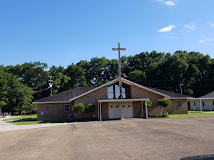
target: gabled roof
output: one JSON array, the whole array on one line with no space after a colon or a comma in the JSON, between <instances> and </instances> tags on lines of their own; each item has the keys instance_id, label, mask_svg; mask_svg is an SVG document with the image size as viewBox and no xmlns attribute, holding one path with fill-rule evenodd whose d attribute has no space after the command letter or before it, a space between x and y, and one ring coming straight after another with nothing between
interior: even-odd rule
<instances>
[{"instance_id":1,"label":"gabled roof","mask_svg":"<svg viewBox=\"0 0 214 160\"><path fill-rule=\"evenodd\" d=\"M214 91L211 92L203 96L199 97L200 98L214 98Z\"/></svg>"},{"instance_id":2,"label":"gabled roof","mask_svg":"<svg viewBox=\"0 0 214 160\"><path fill-rule=\"evenodd\" d=\"M34 104L45 103L68 103L74 100L86 95L99 89L106 86L109 86L119 81L119 78L117 78L107 83L95 88L93 87L81 87L73 89L59 93L53 96L47 97L34 102L33 102ZM170 99L189 98L191 97L175 93L162 90L148 87L143 86L128 80L123 78L121 78L122 82L123 82L130 85L134 85L138 87L146 90L152 92ZM73 93L75 90L75 98L73 94Z\"/></svg>"}]
</instances>

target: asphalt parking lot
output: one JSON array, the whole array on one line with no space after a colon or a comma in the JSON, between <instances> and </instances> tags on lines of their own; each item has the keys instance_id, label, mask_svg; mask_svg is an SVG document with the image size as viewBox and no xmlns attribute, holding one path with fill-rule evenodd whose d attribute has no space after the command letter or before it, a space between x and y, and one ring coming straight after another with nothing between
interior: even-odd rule
<instances>
[{"instance_id":1,"label":"asphalt parking lot","mask_svg":"<svg viewBox=\"0 0 214 160\"><path fill-rule=\"evenodd\" d=\"M49 127L11 131L0 132L0 157L6 160L9 159L16 159L20 160L27 159L45 159L62 160L66 159L75 160L87 160L91 159L96 160L118 160L122 159L153 160L178 160L185 157L210 154L214 154L214 117L201 117L199 118L171 119L151 119L147 120L143 119L139 119L119 121L91 122L71 124Z\"/></svg>"}]
</instances>

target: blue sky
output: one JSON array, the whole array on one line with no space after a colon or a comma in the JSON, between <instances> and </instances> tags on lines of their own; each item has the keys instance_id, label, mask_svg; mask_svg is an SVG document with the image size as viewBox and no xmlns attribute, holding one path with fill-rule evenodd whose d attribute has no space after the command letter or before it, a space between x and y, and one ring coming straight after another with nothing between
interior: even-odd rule
<instances>
[{"instance_id":1,"label":"blue sky","mask_svg":"<svg viewBox=\"0 0 214 160\"><path fill-rule=\"evenodd\" d=\"M89 60L93 57L117 58L117 52L112 51L112 47L117 47L117 43L120 42L122 47L126 47L128 49L122 52L122 55L134 55L141 52L155 50L159 52L168 52L173 53L177 50L196 51L209 55L214 59L214 0L104 0L22 0L0 0L0 64L7 65L14 65L29 62L39 61L47 63L50 66L54 65L58 66L61 65L65 67L72 63L76 63L82 60Z\"/></svg>"}]
</instances>

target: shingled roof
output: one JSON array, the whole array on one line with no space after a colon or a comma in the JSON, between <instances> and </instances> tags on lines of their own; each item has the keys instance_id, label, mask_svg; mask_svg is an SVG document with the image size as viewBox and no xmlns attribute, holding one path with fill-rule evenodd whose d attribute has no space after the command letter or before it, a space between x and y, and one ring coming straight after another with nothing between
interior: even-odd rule
<instances>
[{"instance_id":1,"label":"shingled roof","mask_svg":"<svg viewBox=\"0 0 214 160\"><path fill-rule=\"evenodd\" d=\"M47 97L36 101L34 102L52 102L63 101L67 101L67 103L70 99L74 98L74 94L75 92L75 97L80 95L93 89L95 88L93 87L80 87L76 88L65 91L62 92L54 95L52 96Z\"/></svg>"},{"instance_id":2,"label":"shingled roof","mask_svg":"<svg viewBox=\"0 0 214 160\"><path fill-rule=\"evenodd\" d=\"M199 97L200 98L214 98L214 91L211 92L203 96Z\"/></svg>"},{"instance_id":3,"label":"shingled roof","mask_svg":"<svg viewBox=\"0 0 214 160\"><path fill-rule=\"evenodd\" d=\"M183 95L176 93L163 90L149 87L146 87L152 89L153 90L161 93L167 95L171 98L191 98L191 97L187 95Z\"/></svg>"}]
</instances>

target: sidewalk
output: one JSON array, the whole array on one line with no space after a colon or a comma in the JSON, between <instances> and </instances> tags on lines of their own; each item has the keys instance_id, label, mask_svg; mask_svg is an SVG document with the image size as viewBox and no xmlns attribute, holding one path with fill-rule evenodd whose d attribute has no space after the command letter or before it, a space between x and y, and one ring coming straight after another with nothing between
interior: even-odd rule
<instances>
[{"instance_id":1,"label":"sidewalk","mask_svg":"<svg viewBox=\"0 0 214 160\"><path fill-rule=\"evenodd\" d=\"M25 125L16 125L3 120L8 118L12 118L13 117L9 116L5 118L0 118L0 132L9 131L19 130L26 129L40 128L43 127L56 126L69 124L67 123L59 123L45 124L41 124Z\"/></svg>"}]
</instances>

